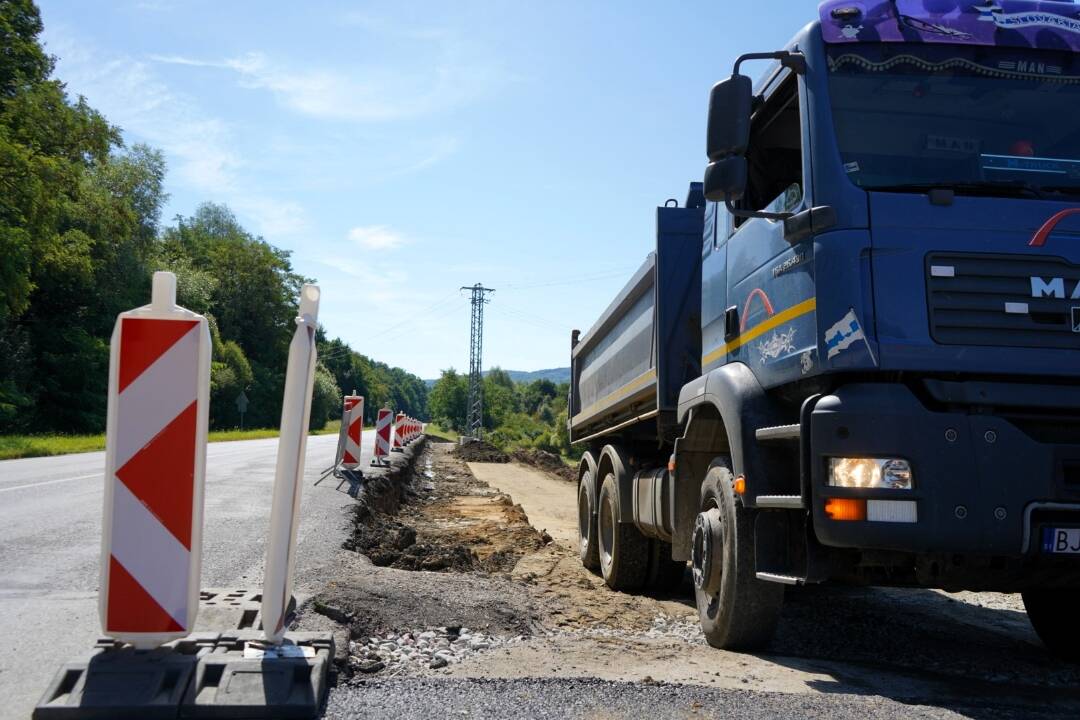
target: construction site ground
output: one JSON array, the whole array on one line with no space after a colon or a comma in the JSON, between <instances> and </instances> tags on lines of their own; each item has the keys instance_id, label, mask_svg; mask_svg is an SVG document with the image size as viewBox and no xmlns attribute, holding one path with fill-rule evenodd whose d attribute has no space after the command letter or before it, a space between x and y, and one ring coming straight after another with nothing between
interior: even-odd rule
<instances>
[{"instance_id":1,"label":"construction site ground","mask_svg":"<svg viewBox=\"0 0 1080 720\"><path fill-rule=\"evenodd\" d=\"M576 549L576 485L566 479L514 462L466 463L454 456L451 444L432 444L419 458L415 475L398 502L356 511L351 535L325 590L302 617L301 626L335 625L342 639L338 662L340 671L326 711L326 716L465 717L801 717L1075 717L1080 715L1080 668L1049 657L1030 628L1019 596L984 593L949 594L928 590L819 586L789 589L779 630L766 650L746 655L709 648L698 628L688 572L677 593L632 595L609 590L600 578L582 567Z\"/></svg>"}]
</instances>

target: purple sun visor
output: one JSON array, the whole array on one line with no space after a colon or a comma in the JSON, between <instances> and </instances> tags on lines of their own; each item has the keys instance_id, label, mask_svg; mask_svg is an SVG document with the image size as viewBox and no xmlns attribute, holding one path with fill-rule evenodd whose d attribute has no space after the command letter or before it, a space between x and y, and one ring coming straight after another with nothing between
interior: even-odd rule
<instances>
[{"instance_id":1,"label":"purple sun visor","mask_svg":"<svg viewBox=\"0 0 1080 720\"><path fill-rule=\"evenodd\" d=\"M1080 5L1074 3L1025 0L829 0L818 6L824 40L828 43L879 42L906 42L998 46L1080 51Z\"/></svg>"}]
</instances>

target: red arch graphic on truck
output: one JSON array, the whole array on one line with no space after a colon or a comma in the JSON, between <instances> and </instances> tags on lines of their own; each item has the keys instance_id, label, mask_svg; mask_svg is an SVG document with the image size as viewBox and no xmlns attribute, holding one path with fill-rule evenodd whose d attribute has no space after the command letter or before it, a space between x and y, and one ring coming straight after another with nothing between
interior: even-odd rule
<instances>
[{"instance_id":1,"label":"red arch graphic on truck","mask_svg":"<svg viewBox=\"0 0 1080 720\"><path fill-rule=\"evenodd\" d=\"M1069 216L1076 214L1080 214L1080 208L1070 208L1058 212L1049 218L1036 232L1029 243L1029 247L1042 247L1045 243L1049 235L1061 220Z\"/></svg>"},{"instance_id":2,"label":"red arch graphic on truck","mask_svg":"<svg viewBox=\"0 0 1080 720\"><path fill-rule=\"evenodd\" d=\"M749 312L752 300L756 296L760 298L768 316L774 315L774 309L768 296L761 288L754 288L749 294L745 303L740 320L740 331L746 330L746 322Z\"/></svg>"}]
</instances>

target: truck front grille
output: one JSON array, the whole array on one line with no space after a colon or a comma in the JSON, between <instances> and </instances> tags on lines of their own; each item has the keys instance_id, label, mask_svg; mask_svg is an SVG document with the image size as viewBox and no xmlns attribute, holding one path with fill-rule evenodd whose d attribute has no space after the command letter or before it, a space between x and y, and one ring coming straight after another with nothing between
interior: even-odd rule
<instances>
[{"instance_id":1,"label":"truck front grille","mask_svg":"<svg viewBox=\"0 0 1080 720\"><path fill-rule=\"evenodd\" d=\"M943 344L1080 349L1080 267L1058 257L992 254L930 253L925 261L931 334L935 341Z\"/></svg>"}]
</instances>

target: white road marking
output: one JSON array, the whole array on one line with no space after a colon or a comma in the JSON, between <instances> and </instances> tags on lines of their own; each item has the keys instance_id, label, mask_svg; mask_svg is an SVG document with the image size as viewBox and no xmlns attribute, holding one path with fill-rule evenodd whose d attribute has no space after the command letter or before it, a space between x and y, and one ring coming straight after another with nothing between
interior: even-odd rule
<instances>
[{"instance_id":1,"label":"white road marking","mask_svg":"<svg viewBox=\"0 0 1080 720\"><path fill-rule=\"evenodd\" d=\"M85 475L39 482L4 488L0 488L0 492L4 492L17 490L71 481L83 479L95 478L99 478L103 477L103 473L94 473L96 474Z\"/></svg>"}]
</instances>

